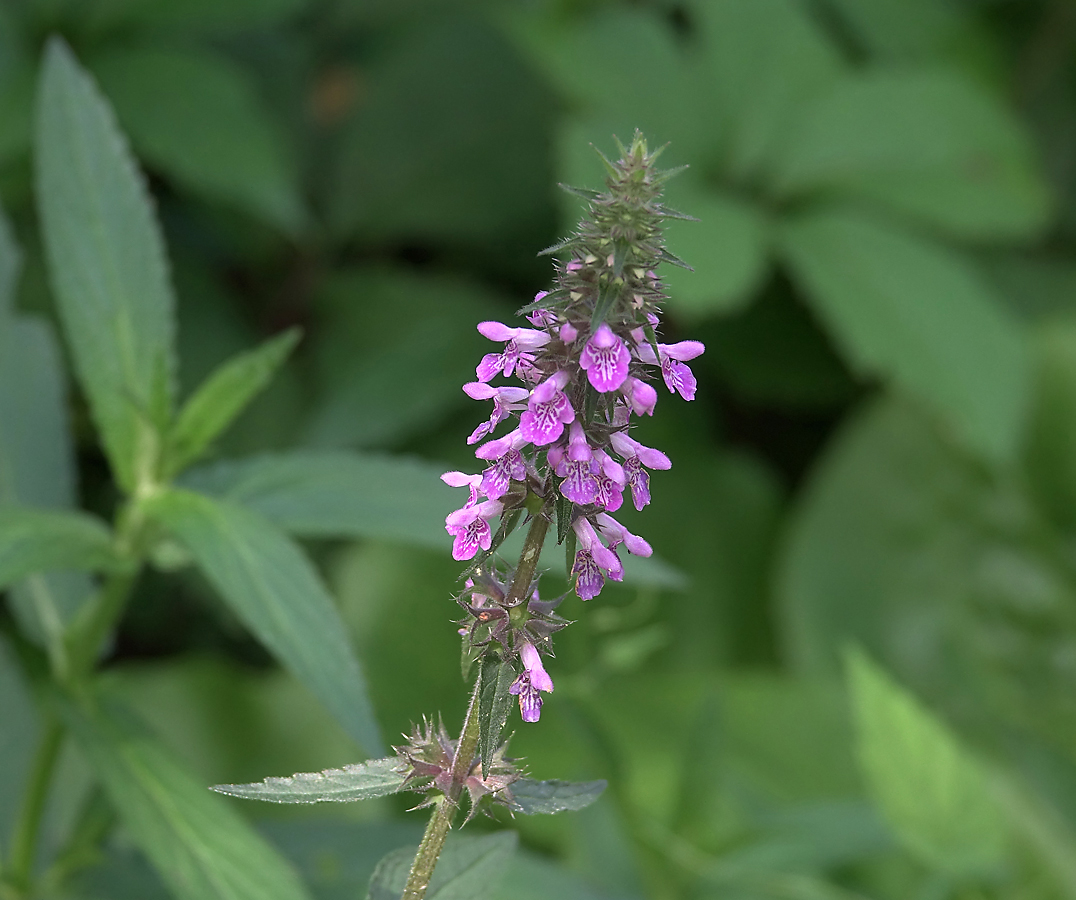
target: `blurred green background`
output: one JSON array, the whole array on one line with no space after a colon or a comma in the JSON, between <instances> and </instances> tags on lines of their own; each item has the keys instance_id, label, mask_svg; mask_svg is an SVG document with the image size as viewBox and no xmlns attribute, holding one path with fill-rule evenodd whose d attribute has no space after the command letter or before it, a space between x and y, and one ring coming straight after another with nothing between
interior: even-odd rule
<instances>
[{"instance_id":1,"label":"blurred green background","mask_svg":"<svg viewBox=\"0 0 1076 900\"><path fill-rule=\"evenodd\" d=\"M185 394L224 358L296 323L305 337L283 374L219 443L220 459L288 448L359 449L475 469L465 440L483 413L459 391L488 345L473 328L483 318L507 319L550 280L550 262L534 255L568 231L581 209L556 183L601 187L598 156L641 127L669 166L690 166L669 185L669 204L701 220L673 224L666 243L696 271L669 271L665 340L704 340L696 403L666 397L637 435L673 458L673 470L653 475L653 506L624 517L664 562L586 605L570 597L561 610L578 623L558 637L553 694L538 726L518 727L512 746L537 778L609 778L612 787L596 806L552 819L517 821L526 849L500 891L517 898L1076 898L1076 4L1070 0L517 0L507 3L364 0L0 0L0 196L26 254L17 305L25 315L54 316L34 213L30 142L36 77L44 39L60 32L111 101L156 195L179 297L180 380ZM354 762L358 749L241 628L198 577L186 571L144 577L108 664L109 676L207 785ZM458 724L465 699L451 597L457 573L435 521L423 532L308 544L340 604L367 672L380 722L390 739L427 714ZM241 806L301 867L317 898L359 897L379 855L416 838L422 815L404 816L402 800L302 813ZM165 896L120 830L69 897L117 900ZM15 801L28 752L15 674L6 666L0 687L0 812ZM109 516L117 498L80 396L71 391L79 494L88 508ZM48 822L58 842L86 788L86 764L70 752ZM849 694L843 653L857 644L891 675L854 663ZM563 574L554 569L544 590L563 591Z\"/></svg>"}]
</instances>

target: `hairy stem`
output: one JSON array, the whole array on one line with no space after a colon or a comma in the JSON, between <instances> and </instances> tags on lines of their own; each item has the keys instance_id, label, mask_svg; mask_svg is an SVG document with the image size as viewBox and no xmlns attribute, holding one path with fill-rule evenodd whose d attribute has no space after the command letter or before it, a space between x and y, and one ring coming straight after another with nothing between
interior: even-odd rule
<instances>
[{"instance_id":1,"label":"hairy stem","mask_svg":"<svg viewBox=\"0 0 1076 900\"><path fill-rule=\"evenodd\" d=\"M476 681L453 762L452 773L453 777L449 792L437 802L413 862L401 900L423 900L457 810L465 779L469 773L477 748L480 732L478 712L480 681Z\"/></svg>"},{"instance_id":2,"label":"hairy stem","mask_svg":"<svg viewBox=\"0 0 1076 900\"><path fill-rule=\"evenodd\" d=\"M35 756L12 840L10 862L10 880L17 888L25 890L30 886L36 853L40 823L43 815L49 789L62 744L64 730L54 715L50 715L45 724Z\"/></svg>"},{"instance_id":3,"label":"hairy stem","mask_svg":"<svg viewBox=\"0 0 1076 900\"><path fill-rule=\"evenodd\" d=\"M457 811L466 779L470 773L477 753L480 738L479 705L480 677L475 683L452 764L452 783L448 793L437 801L412 865L401 900L423 900ZM504 602L507 607L517 605L528 595L549 525L544 509L534 516L527 534L513 581Z\"/></svg>"}]
</instances>

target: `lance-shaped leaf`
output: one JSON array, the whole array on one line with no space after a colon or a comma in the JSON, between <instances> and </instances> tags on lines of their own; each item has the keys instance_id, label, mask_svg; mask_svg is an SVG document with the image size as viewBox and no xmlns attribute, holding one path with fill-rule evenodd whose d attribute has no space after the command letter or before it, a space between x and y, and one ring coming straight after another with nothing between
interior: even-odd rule
<instances>
[{"instance_id":1,"label":"lance-shaped leaf","mask_svg":"<svg viewBox=\"0 0 1076 900\"><path fill-rule=\"evenodd\" d=\"M482 837L468 837L450 836L434 871L426 895L426 900L482 900L496 895L505 865L514 852L517 844L517 835L513 832L500 832ZM406 847L392 852L380 861L371 879L367 900L398 900L405 887L410 867L416 851L416 847Z\"/></svg>"},{"instance_id":2,"label":"lance-shaped leaf","mask_svg":"<svg viewBox=\"0 0 1076 900\"><path fill-rule=\"evenodd\" d=\"M34 573L56 570L108 571L121 567L123 563L114 550L110 531L104 523L90 515L76 512L10 507L0 509L0 589Z\"/></svg>"},{"instance_id":3,"label":"lance-shaped leaf","mask_svg":"<svg viewBox=\"0 0 1076 900\"><path fill-rule=\"evenodd\" d=\"M178 900L308 900L308 894L293 869L227 802L211 793L176 762L159 743L144 734L119 708L82 709L66 703L61 712L75 739L95 771L133 841L144 852Z\"/></svg>"},{"instance_id":4,"label":"lance-shaped leaf","mask_svg":"<svg viewBox=\"0 0 1076 900\"><path fill-rule=\"evenodd\" d=\"M1024 336L978 271L956 252L874 218L849 209L834 208L806 214L785 224L782 248L795 279L806 291L812 305L850 362L865 374L886 376L909 393L928 403L966 447L992 462L1011 459L1019 443L1030 393L1030 365Z\"/></svg>"},{"instance_id":5,"label":"lance-shaped leaf","mask_svg":"<svg viewBox=\"0 0 1076 900\"><path fill-rule=\"evenodd\" d=\"M232 504L186 491L174 490L159 495L145 504L146 513L160 522L191 554L200 569L251 632L312 691L368 753L380 754L382 741L357 658L346 637L346 629L330 597L310 562L293 542L258 515Z\"/></svg>"},{"instance_id":6,"label":"lance-shaped leaf","mask_svg":"<svg viewBox=\"0 0 1076 900\"><path fill-rule=\"evenodd\" d=\"M168 451L168 471L171 475L181 470L203 453L209 445L266 386L299 340L299 330L291 329L251 351L237 355L220 366L209 376L184 405L171 432Z\"/></svg>"},{"instance_id":7,"label":"lance-shaped leaf","mask_svg":"<svg viewBox=\"0 0 1076 900\"><path fill-rule=\"evenodd\" d=\"M399 540L445 552L452 541L443 528L445 516L460 504L455 492L439 479L446 467L419 460L366 453L328 452L294 452L285 454L269 454L241 460L221 462L191 470L182 479L186 486L232 500L262 515L287 532L303 537L349 537Z\"/></svg>"},{"instance_id":8,"label":"lance-shaped leaf","mask_svg":"<svg viewBox=\"0 0 1076 900\"><path fill-rule=\"evenodd\" d=\"M922 862L953 877L969 877L996 870L1004 863L1008 828L988 771L960 743L951 730L861 652L848 654L848 674L857 729L857 751L868 789L901 842Z\"/></svg>"},{"instance_id":9,"label":"lance-shaped leaf","mask_svg":"<svg viewBox=\"0 0 1076 900\"><path fill-rule=\"evenodd\" d=\"M351 802L379 797L398 792L404 785L406 774L398 757L387 757L344 767L311 773L299 773L289 777L271 777L256 783L215 785L211 790L237 797L283 803Z\"/></svg>"},{"instance_id":10,"label":"lance-shaped leaf","mask_svg":"<svg viewBox=\"0 0 1076 900\"><path fill-rule=\"evenodd\" d=\"M205 52L143 45L133 47L115 46L90 61L138 152L150 166L172 179L180 188L187 187L206 198L240 207L270 224L294 234L304 224L306 216L298 189L295 167L285 151L284 142L245 71L225 57Z\"/></svg>"},{"instance_id":11,"label":"lance-shaped leaf","mask_svg":"<svg viewBox=\"0 0 1076 900\"><path fill-rule=\"evenodd\" d=\"M14 293L22 258L5 218L0 211L0 505L9 504L62 509L76 505L76 471L68 418L62 357L50 325L43 320L13 313ZM64 625L92 589L87 574L79 571L62 571L36 575L13 586L9 593L10 606L25 636L58 649Z\"/></svg>"},{"instance_id":12,"label":"lance-shaped leaf","mask_svg":"<svg viewBox=\"0 0 1076 900\"><path fill-rule=\"evenodd\" d=\"M607 782L603 780L576 783L557 780L539 781L524 778L512 783L511 789L513 811L529 815L536 814L552 814L564 811L583 809L595 801L607 787Z\"/></svg>"},{"instance_id":13,"label":"lance-shaped leaf","mask_svg":"<svg viewBox=\"0 0 1076 900\"><path fill-rule=\"evenodd\" d=\"M483 657L480 671L479 708L480 737L479 744L483 778L487 777L496 751L500 745L501 737L508 715L511 703L510 687L516 675L512 665L489 654Z\"/></svg>"},{"instance_id":14,"label":"lance-shaped leaf","mask_svg":"<svg viewBox=\"0 0 1076 900\"><path fill-rule=\"evenodd\" d=\"M118 482L127 491L154 477L161 433L170 415L173 385L173 295L168 276L163 244L146 187L108 105L61 39L54 38L47 45L37 104L36 159L37 195L50 276L76 371Z\"/></svg>"}]
</instances>

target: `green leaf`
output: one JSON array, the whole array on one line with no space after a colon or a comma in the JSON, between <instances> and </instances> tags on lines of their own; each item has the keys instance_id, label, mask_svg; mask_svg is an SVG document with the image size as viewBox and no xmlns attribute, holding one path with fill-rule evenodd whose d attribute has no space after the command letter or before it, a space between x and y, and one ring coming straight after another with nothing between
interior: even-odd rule
<instances>
[{"instance_id":1,"label":"green leaf","mask_svg":"<svg viewBox=\"0 0 1076 900\"><path fill-rule=\"evenodd\" d=\"M317 313L323 324L319 339L313 343L321 400L310 413L304 443L324 449L399 444L403 438L425 432L463 409L478 422L480 408L462 392L459 386L475 378L475 365L492 346L475 328L480 321L503 317L506 303L519 303L469 281L370 266L335 273L317 297Z\"/></svg>"},{"instance_id":2,"label":"green leaf","mask_svg":"<svg viewBox=\"0 0 1076 900\"><path fill-rule=\"evenodd\" d=\"M483 658L480 671L479 708L480 737L479 744L483 778L487 777L496 751L501 743L501 736L506 723L511 704L509 689L516 676L513 666L492 654L487 653Z\"/></svg>"},{"instance_id":3,"label":"green leaf","mask_svg":"<svg viewBox=\"0 0 1076 900\"><path fill-rule=\"evenodd\" d=\"M843 67L836 49L802 4L794 0L716 0L692 4L691 15L698 21L707 66L717 96L718 116L727 127L727 166L734 177L743 178L768 169L789 139L797 114L805 102L829 87L839 76Z\"/></svg>"},{"instance_id":4,"label":"green leaf","mask_svg":"<svg viewBox=\"0 0 1076 900\"><path fill-rule=\"evenodd\" d=\"M180 411L171 432L168 451L168 470L170 474L180 471L202 454L210 444L265 387L299 340L300 331L291 329L254 349L234 357L221 365L209 376L188 400Z\"/></svg>"},{"instance_id":5,"label":"green leaf","mask_svg":"<svg viewBox=\"0 0 1076 900\"><path fill-rule=\"evenodd\" d=\"M1040 502L1058 524L1068 532L1076 530L1076 323L1062 319L1045 324L1037 330L1038 363L1036 400L1034 404L1024 456L1030 483Z\"/></svg>"},{"instance_id":6,"label":"green leaf","mask_svg":"<svg viewBox=\"0 0 1076 900\"><path fill-rule=\"evenodd\" d=\"M764 213L753 203L722 192L674 182L675 187L670 190L670 201L697 217L699 221L669 221L665 242L680 257L693 267L693 272L671 265L664 273L671 308L681 314L698 316L736 311L748 303L768 271L769 229Z\"/></svg>"},{"instance_id":7,"label":"green leaf","mask_svg":"<svg viewBox=\"0 0 1076 900\"><path fill-rule=\"evenodd\" d=\"M156 496L143 504L147 515L158 520L192 555L197 565L251 632L316 696L370 755L378 755L382 749L381 735L367 694L365 679L332 600L303 551L261 517L238 506L186 491L174 490Z\"/></svg>"},{"instance_id":8,"label":"green leaf","mask_svg":"<svg viewBox=\"0 0 1076 900\"><path fill-rule=\"evenodd\" d=\"M848 654L847 667L857 728L857 751L868 789L902 842L923 863L956 878L977 876L997 870L1005 859L1006 824L986 770L962 747L951 730L860 651Z\"/></svg>"},{"instance_id":9,"label":"green leaf","mask_svg":"<svg viewBox=\"0 0 1076 900\"><path fill-rule=\"evenodd\" d=\"M286 156L283 137L273 125L245 71L226 59L200 51L142 47L114 49L92 61L92 67L138 152L148 164L206 198L228 202L291 234L302 229L306 218L294 168Z\"/></svg>"},{"instance_id":10,"label":"green leaf","mask_svg":"<svg viewBox=\"0 0 1076 900\"><path fill-rule=\"evenodd\" d=\"M173 389L173 300L160 233L145 186L105 100L62 41L54 37L48 44L38 97L36 140L37 193L51 280L74 363L117 480L127 492L154 479L161 433L170 415Z\"/></svg>"},{"instance_id":11,"label":"green leaf","mask_svg":"<svg viewBox=\"0 0 1076 900\"><path fill-rule=\"evenodd\" d=\"M514 811L529 815L540 814L553 814L563 811L583 809L596 801L607 786L607 782L603 780L576 783L556 780L539 781L523 778L511 784L512 807Z\"/></svg>"},{"instance_id":12,"label":"green leaf","mask_svg":"<svg viewBox=\"0 0 1076 900\"><path fill-rule=\"evenodd\" d=\"M259 783L217 785L210 788L220 793L243 798L282 803L350 802L383 796L398 792L404 785L406 774L401 772L400 760L395 756L347 766L341 769L331 769L313 773L300 773L290 777L270 777Z\"/></svg>"},{"instance_id":13,"label":"green leaf","mask_svg":"<svg viewBox=\"0 0 1076 900\"><path fill-rule=\"evenodd\" d=\"M783 230L782 248L794 275L807 292L813 306L851 363L866 375L881 375L929 404L967 447L993 463L1013 458L1019 440L1029 397L1029 363L1023 334L977 272L957 254L864 215L847 210L835 209L805 215L788 223Z\"/></svg>"},{"instance_id":14,"label":"green leaf","mask_svg":"<svg viewBox=\"0 0 1076 900\"><path fill-rule=\"evenodd\" d=\"M514 832L502 832L482 837L468 837L450 836L434 871L425 900L487 900L495 895L506 864L515 851L518 839ZM409 847L391 852L379 862L370 882L367 900L398 900L405 887L409 870L417 848Z\"/></svg>"},{"instance_id":15,"label":"green leaf","mask_svg":"<svg viewBox=\"0 0 1076 900\"><path fill-rule=\"evenodd\" d=\"M213 795L170 757L166 750L112 709L84 710L65 704L63 715L79 746L95 770L132 839L147 856L178 900L307 900L308 894L292 868L222 799Z\"/></svg>"},{"instance_id":16,"label":"green leaf","mask_svg":"<svg viewBox=\"0 0 1076 900\"><path fill-rule=\"evenodd\" d=\"M28 781L39 730L38 719L31 692L16 661L15 655L4 638L0 638L0 719L5 725L0 731L0 851L6 860L11 838Z\"/></svg>"},{"instance_id":17,"label":"green leaf","mask_svg":"<svg viewBox=\"0 0 1076 900\"><path fill-rule=\"evenodd\" d=\"M5 317L13 311L14 305L16 283L22 267L22 252L15 240L11 225L7 217L0 207L0 317Z\"/></svg>"},{"instance_id":18,"label":"green leaf","mask_svg":"<svg viewBox=\"0 0 1076 900\"><path fill-rule=\"evenodd\" d=\"M414 459L359 453L333 452L294 452L285 454L256 456L245 460L223 462L189 471L182 479L187 486L225 498L253 510L286 531L304 537L350 537L395 540L443 551L452 542L443 529L444 517L462 503L458 494L439 479L446 467Z\"/></svg>"},{"instance_id":19,"label":"green leaf","mask_svg":"<svg viewBox=\"0 0 1076 900\"><path fill-rule=\"evenodd\" d=\"M67 420L67 404L61 356L49 324L35 318L13 314L15 285L21 268L21 255L5 216L0 210L0 505L21 504L37 507L65 508L75 505L76 497L74 452ZM25 636L39 643L60 649L62 628L92 589L88 578L84 572L67 571L39 574L13 586L10 592L11 608Z\"/></svg>"},{"instance_id":20,"label":"green leaf","mask_svg":"<svg viewBox=\"0 0 1076 900\"><path fill-rule=\"evenodd\" d=\"M868 73L846 79L806 111L800 130L784 146L776 179L784 194L827 193L870 199L967 239L1008 239L1033 235L1046 226L1050 208L1049 188L1038 169L1030 136L1003 106L970 81L951 72Z\"/></svg>"},{"instance_id":21,"label":"green leaf","mask_svg":"<svg viewBox=\"0 0 1076 900\"><path fill-rule=\"evenodd\" d=\"M91 515L70 511L5 507L0 509L0 590L34 573L63 569L105 572L119 568L124 564L114 550L111 533L106 524Z\"/></svg>"},{"instance_id":22,"label":"green leaf","mask_svg":"<svg viewBox=\"0 0 1076 900\"><path fill-rule=\"evenodd\" d=\"M101 26L159 30L169 36L180 30L203 32L246 30L261 25L269 25L279 22L302 8L307 0L230 0L226 4L214 0L169 0L163 3L156 0L97 0L91 10L87 10Z\"/></svg>"}]
</instances>

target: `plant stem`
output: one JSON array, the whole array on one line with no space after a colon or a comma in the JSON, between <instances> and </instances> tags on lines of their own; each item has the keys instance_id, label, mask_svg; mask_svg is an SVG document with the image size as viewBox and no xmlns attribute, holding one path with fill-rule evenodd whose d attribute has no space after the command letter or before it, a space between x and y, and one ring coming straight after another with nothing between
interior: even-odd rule
<instances>
[{"instance_id":1,"label":"plant stem","mask_svg":"<svg viewBox=\"0 0 1076 900\"><path fill-rule=\"evenodd\" d=\"M25 890L30 886L36 853L39 828L53 774L62 744L64 730L55 715L50 715L46 721L36 753L12 840L10 864L10 880L18 888Z\"/></svg>"},{"instance_id":2,"label":"plant stem","mask_svg":"<svg viewBox=\"0 0 1076 900\"><path fill-rule=\"evenodd\" d=\"M470 770L477 748L480 733L478 711L480 679L475 684L452 766L452 782L449 792L437 802L413 862L401 900L423 900L458 807L464 781Z\"/></svg>"},{"instance_id":3,"label":"plant stem","mask_svg":"<svg viewBox=\"0 0 1076 900\"><path fill-rule=\"evenodd\" d=\"M480 676L475 683L453 760L451 788L437 801L423 837L415 856L401 900L423 900L457 811L465 782L471 771L477 753L481 730L478 711L481 682ZM528 595L549 525L544 508L534 515L523 546L512 584L504 602L509 608L517 605Z\"/></svg>"}]
</instances>

